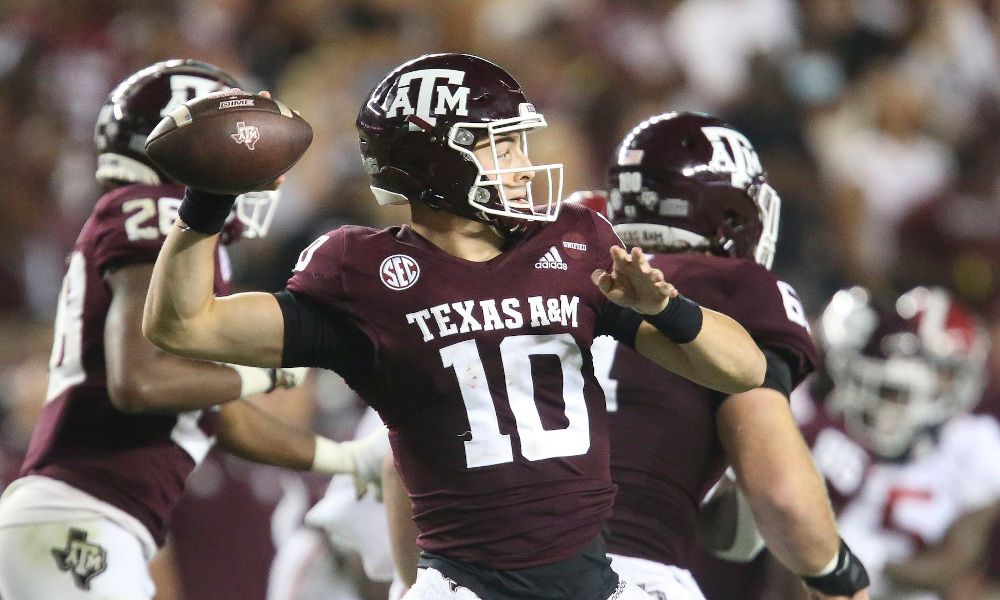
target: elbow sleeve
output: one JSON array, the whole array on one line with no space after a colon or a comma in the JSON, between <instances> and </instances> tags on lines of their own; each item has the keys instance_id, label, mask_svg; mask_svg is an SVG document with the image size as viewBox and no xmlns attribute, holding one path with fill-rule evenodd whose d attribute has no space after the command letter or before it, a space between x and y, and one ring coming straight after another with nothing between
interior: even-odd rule
<instances>
[{"instance_id":1,"label":"elbow sleeve","mask_svg":"<svg viewBox=\"0 0 1000 600\"><path fill-rule=\"evenodd\" d=\"M760 348L765 357L767 365L764 380L760 387L773 389L782 393L786 398L790 396L793 388L792 379L792 369L787 360L785 359L775 351L765 347Z\"/></svg>"},{"instance_id":2,"label":"elbow sleeve","mask_svg":"<svg viewBox=\"0 0 1000 600\"><path fill-rule=\"evenodd\" d=\"M365 378L374 367L376 354L373 342L363 330L341 313L303 295L284 290L274 294L281 308L284 320L284 337L282 367L317 367L332 370L340 374L351 385Z\"/></svg>"}]
</instances>

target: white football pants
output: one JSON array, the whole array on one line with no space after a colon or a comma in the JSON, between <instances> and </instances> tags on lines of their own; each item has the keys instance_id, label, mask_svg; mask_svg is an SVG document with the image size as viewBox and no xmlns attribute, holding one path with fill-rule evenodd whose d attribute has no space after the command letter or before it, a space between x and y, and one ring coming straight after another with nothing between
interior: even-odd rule
<instances>
[{"instance_id":1,"label":"white football pants","mask_svg":"<svg viewBox=\"0 0 1000 600\"><path fill-rule=\"evenodd\" d=\"M94 518L20 525L5 525L0 528L0 598L5 600L152 600L155 591L142 545L135 535L108 518Z\"/></svg>"},{"instance_id":2,"label":"white football pants","mask_svg":"<svg viewBox=\"0 0 1000 600\"><path fill-rule=\"evenodd\" d=\"M402 600L484 600L465 587L457 586L452 590L452 582L435 569L431 568L423 568L418 570L417 581L403 597ZM627 583L623 579L619 588L612 596L615 600L650 600L650 596L634 585Z\"/></svg>"},{"instance_id":3,"label":"white football pants","mask_svg":"<svg viewBox=\"0 0 1000 600\"><path fill-rule=\"evenodd\" d=\"M625 580L639 587L656 600L706 600L694 578L689 571L675 566L671 566L644 559L622 556L609 553L608 557L612 559L612 568Z\"/></svg>"}]
</instances>

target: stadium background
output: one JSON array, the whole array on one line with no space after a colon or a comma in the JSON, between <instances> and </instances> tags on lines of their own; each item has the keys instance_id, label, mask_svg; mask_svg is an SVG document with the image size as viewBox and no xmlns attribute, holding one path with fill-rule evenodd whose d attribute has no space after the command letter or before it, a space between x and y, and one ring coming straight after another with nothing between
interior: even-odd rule
<instances>
[{"instance_id":1,"label":"stadium background","mask_svg":"<svg viewBox=\"0 0 1000 600\"><path fill-rule=\"evenodd\" d=\"M775 271L795 286L812 317L838 287L858 283L892 294L918 284L944 284L982 313L1000 347L1000 76L1000 0L195 0L8 0L0 3L0 395L0 488L15 474L43 392L53 313L67 253L98 195L92 132L98 109L112 86L135 69L165 58L190 57L211 62L238 76L249 90L266 89L302 113L315 129L313 146L288 179L270 237L234 249L235 278L241 287L280 290L300 249L317 235L345 222L382 226L402 221L406 211L378 208L370 196L359 156L353 122L364 95L394 64L429 51L461 51L481 55L508 68L549 121L550 128L532 138L532 158L566 164L566 191L603 188L604 168L615 144L632 125L650 115L671 110L697 110L719 114L749 136L784 203ZM175 588L163 587L162 599L261 598L274 542L287 522L272 532L269 521L279 499L315 497L325 483L215 455L192 479L188 499L179 511L175 550L179 566ZM337 378L322 375L302 391L269 400L273 410L339 438L350 434L361 408ZM1000 394L990 391L979 410L996 412Z\"/></svg>"}]
</instances>

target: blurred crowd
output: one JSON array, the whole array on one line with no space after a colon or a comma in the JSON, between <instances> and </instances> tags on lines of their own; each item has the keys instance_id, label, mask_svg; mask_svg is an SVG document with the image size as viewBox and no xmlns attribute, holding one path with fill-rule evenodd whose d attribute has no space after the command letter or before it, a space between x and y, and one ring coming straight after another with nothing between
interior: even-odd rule
<instances>
[{"instance_id":1,"label":"blurred crowd","mask_svg":"<svg viewBox=\"0 0 1000 600\"><path fill-rule=\"evenodd\" d=\"M784 202L775 271L797 289L807 312L813 317L837 289L854 283L896 295L917 284L942 285L981 313L1000 343L1000 136L1000 0L373 0L9 0L0 4L0 119L6 132L0 151L0 441L9 458L0 457L0 487L9 480L42 398L51 324L67 253L100 192L93 175L97 158L91 137L98 110L112 86L133 71L164 58L187 57L209 61L238 76L249 90L266 89L301 113L315 129L312 147L288 178L270 236L234 249L236 282L245 288L281 289L300 250L319 234L347 222L383 227L405 219L406 209L378 207L369 194L353 124L363 96L394 64L433 50L470 52L500 63L517 78L551 126L531 138L533 160L566 164L565 190L604 189L605 165L621 136L646 116L674 109L715 113L748 135ZM228 458L191 488L194 495L229 476L270 512L280 496L274 481L248 476ZM325 415L360 415L349 393L339 389ZM994 410L1000 403L989 394L982 410ZM335 429L339 420L330 417L319 425Z\"/></svg>"}]
</instances>

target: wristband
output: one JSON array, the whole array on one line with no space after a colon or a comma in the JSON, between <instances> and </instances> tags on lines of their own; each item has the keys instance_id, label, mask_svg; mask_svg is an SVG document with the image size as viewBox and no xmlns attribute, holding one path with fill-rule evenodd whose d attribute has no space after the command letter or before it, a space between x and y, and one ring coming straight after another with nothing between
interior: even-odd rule
<instances>
[{"instance_id":1,"label":"wristband","mask_svg":"<svg viewBox=\"0 0 1000 600\"><path fill-rule=\"evenodd\" d=\"M236 371L241 380L241 389L240 398L272 392L276 386L277 380L277 374L276 369L268 369L241 365L229 364L228 366Z\"/></svg>"},{"instance_id":2,"label":"wristband","mask_svg":"<svg viewBox=\"0 0 1000 600\"><path fill-rule=\"evenodd\" d=\"M236 199L235 195L217 194L195 190L189 187L185 191L183 200L178 211L179 218L187 228L201 234L212 235L221 232L231 212Z\"/></svg>"},{"instance_id":3,"label":"wristband","mask_svg":"<svg viewBox=\"0 0 1000 600\"><path fill-rule=\"evenodd\" d=\"M830 596L844 596L851 597L857 592L869 586L870 582L866 569L859 559L853 554L842 538L836 559L836 564L833 570L823 575L806 576L802 578L808 586Z\"/></svg>"},{"instance_id":4,"label":"wristband","mask_svg":"<svg viewBox=\"0 0 1000 600\"><path fill-rule=\"evenodd\" d=\"M656 315L644 315L644 319L670 340L679 344L691 342L697 337L701 330L703 322L703 315L700 305L679 294L675 297L670 299L665 309Z\"/></svg>"},{"instance_id":5,"label":"wristband","mask_svg":"<svg viewBox=\"0 0 1000 600\"><path fill-rule=\"evenodd\" d=\"M315 440L314 460L309 470L319 473L329 475L355 473L355 462L350 453L345 451L341 444L324 437L316 435Z\"/></svg>"}]
</instances>

